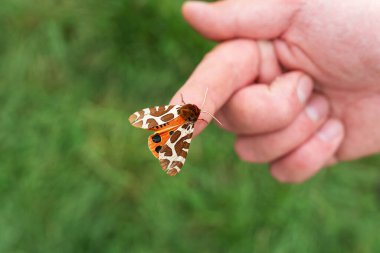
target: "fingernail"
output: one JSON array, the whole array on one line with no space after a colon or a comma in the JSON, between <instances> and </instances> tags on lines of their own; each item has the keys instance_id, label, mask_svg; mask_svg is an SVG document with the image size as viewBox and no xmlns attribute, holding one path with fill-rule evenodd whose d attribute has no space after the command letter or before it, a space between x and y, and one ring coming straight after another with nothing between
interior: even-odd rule
<instances>
[{"instance_id":1,"label":"fingernail","mask_svg":"<svg viewBox=\"0 0 380 253\"><path fill-rule=\"evenodd\" d=\"M328 142L333 140L342 134L343 131L342 126L340 122L336 120L329 120L331 121L327 122L317 134L321 140Z\"/></svg>"},{"instance_id":2,"label":"fingernail","mask_svg":"<svg viewBox=\"0 0 380 253\"><path fill-rule=\"evenodd\" d=\"M312 81L309 77L305 76L301 76L298 82L297 90L297 94L300 102L303 103L307 100L311 92L312 86Z\"/></svg>"},{"instance_id":3,"label":"fingernail","mask_svg":"<svg viewBox=\"0 0 380 253\"><path fill-rule=\"evenodd\" d=\"M328 110L328 105L325 99L320 97L318 97L312 99L305 109L306 114L311 120L315 122L318 121L327 114Z\"/></svg>"}]
</instances>

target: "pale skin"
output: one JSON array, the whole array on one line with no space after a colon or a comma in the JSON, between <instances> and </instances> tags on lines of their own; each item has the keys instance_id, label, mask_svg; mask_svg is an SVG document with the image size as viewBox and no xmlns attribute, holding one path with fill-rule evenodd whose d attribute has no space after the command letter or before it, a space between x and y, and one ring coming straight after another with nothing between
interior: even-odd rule
<instances>
[{"instance_id":1,"label":"pale skin","mask_svg":"<svg viewBox=\"0 0 380 253\"><path fill-rule=\"evenodd\" d=\"M204 109L215 115L223 123L223 128L236 134L235 150L241 159L253 163L269 163L272 175L279 181L292 183L303 182L328 165L341 161L354 159L380 152L380 32L380 0L352 0L338 1L316 0L226 0L212 3L188 2L183 5L183 14L188 23L205 37L221 42L200 63L185 84L172 99L171 103L178 104L181 100L180 94L183 94L185 100L198 105L202 103L206 85L209 90ZM200 133L207 124L199 122L196 127L196 134ZM202 113L201 117L209 121L208 115Z\"/></svg>"}]
</instances>

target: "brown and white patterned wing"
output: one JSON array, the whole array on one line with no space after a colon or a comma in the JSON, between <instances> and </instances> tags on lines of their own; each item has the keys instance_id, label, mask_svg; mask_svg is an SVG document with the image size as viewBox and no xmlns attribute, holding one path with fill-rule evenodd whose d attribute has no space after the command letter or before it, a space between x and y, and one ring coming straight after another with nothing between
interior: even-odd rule
<instances>
[{"instance_id":1,"label":"brown and white patterned wing","mask_svg":"<svg viewBox=\"0 0 380 253\"><path fill-rule=\"evenodd\" d=\"M173 176L180 172L181 169L185 162L189 149L191 141L194 128L194 124L190 122L191 123L186 123L180 127L172 134L170 138L167 142L162 148L159 153L159 158L162 169L167 172L168 175Z\"/></svg>"},{"instance_id":2,"label":"brown and white patterned wing","mask_svg":"<svg viewBox=\"0 0 380 253\"><path fill-rule=\"evenodd\" d=\"M170 121L179 116L178 109L182 106L178 105L167 105L165 106L157 106L149 108L146 108L140 111L133 113L129 118L129 122L134 126L140 128L147 129L151 129L157 126L162 125Z\"/></svg>"}]
</instances>

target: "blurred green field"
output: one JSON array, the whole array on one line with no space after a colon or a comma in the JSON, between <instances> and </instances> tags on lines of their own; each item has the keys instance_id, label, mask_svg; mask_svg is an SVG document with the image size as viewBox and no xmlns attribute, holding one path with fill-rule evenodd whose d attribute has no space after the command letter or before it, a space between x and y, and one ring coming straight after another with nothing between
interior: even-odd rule
<instances>
[{"instance_id":1,"label":"blurred green field","mask_svg":"<svg viewBox=\"0 0 380 253\"><path fill-rule=\"evenodd\" d=\"M181 174L173 178L164 175L157 162L149 152L146 145L147 132L131 127L128 122L129 114L144 107L165 104L182 84L202 57L214 44L198 36L182 19L180 13L181 0L85 0L81 1L67 0L3 0L0 7L0 252L4 253L141 252L267 252L281 253L308 252L380 252L380 156L373 157L350 163L343 163L324 171L307 183L295 186L281 185L271 178L265 166L245 164L236 157L233 148L234 137L212 125L193 141L188 160Z\"/></svg>"}]
</instances>

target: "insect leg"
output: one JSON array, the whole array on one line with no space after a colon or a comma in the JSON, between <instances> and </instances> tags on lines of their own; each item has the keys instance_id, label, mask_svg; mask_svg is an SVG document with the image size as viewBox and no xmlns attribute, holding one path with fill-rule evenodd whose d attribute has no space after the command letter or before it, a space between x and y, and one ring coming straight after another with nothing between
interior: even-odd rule
<instances>
[{"instance_id":1,"label":"insect leg","mask_svg":"<svg viewBox=\"0 0 380 253\"><path fill-rule=\"evenodd\" d=\"M181 99L183 104L185 105L186 104L183 97L183 94L181 92Z\"/></svg>"}]
</instances>

